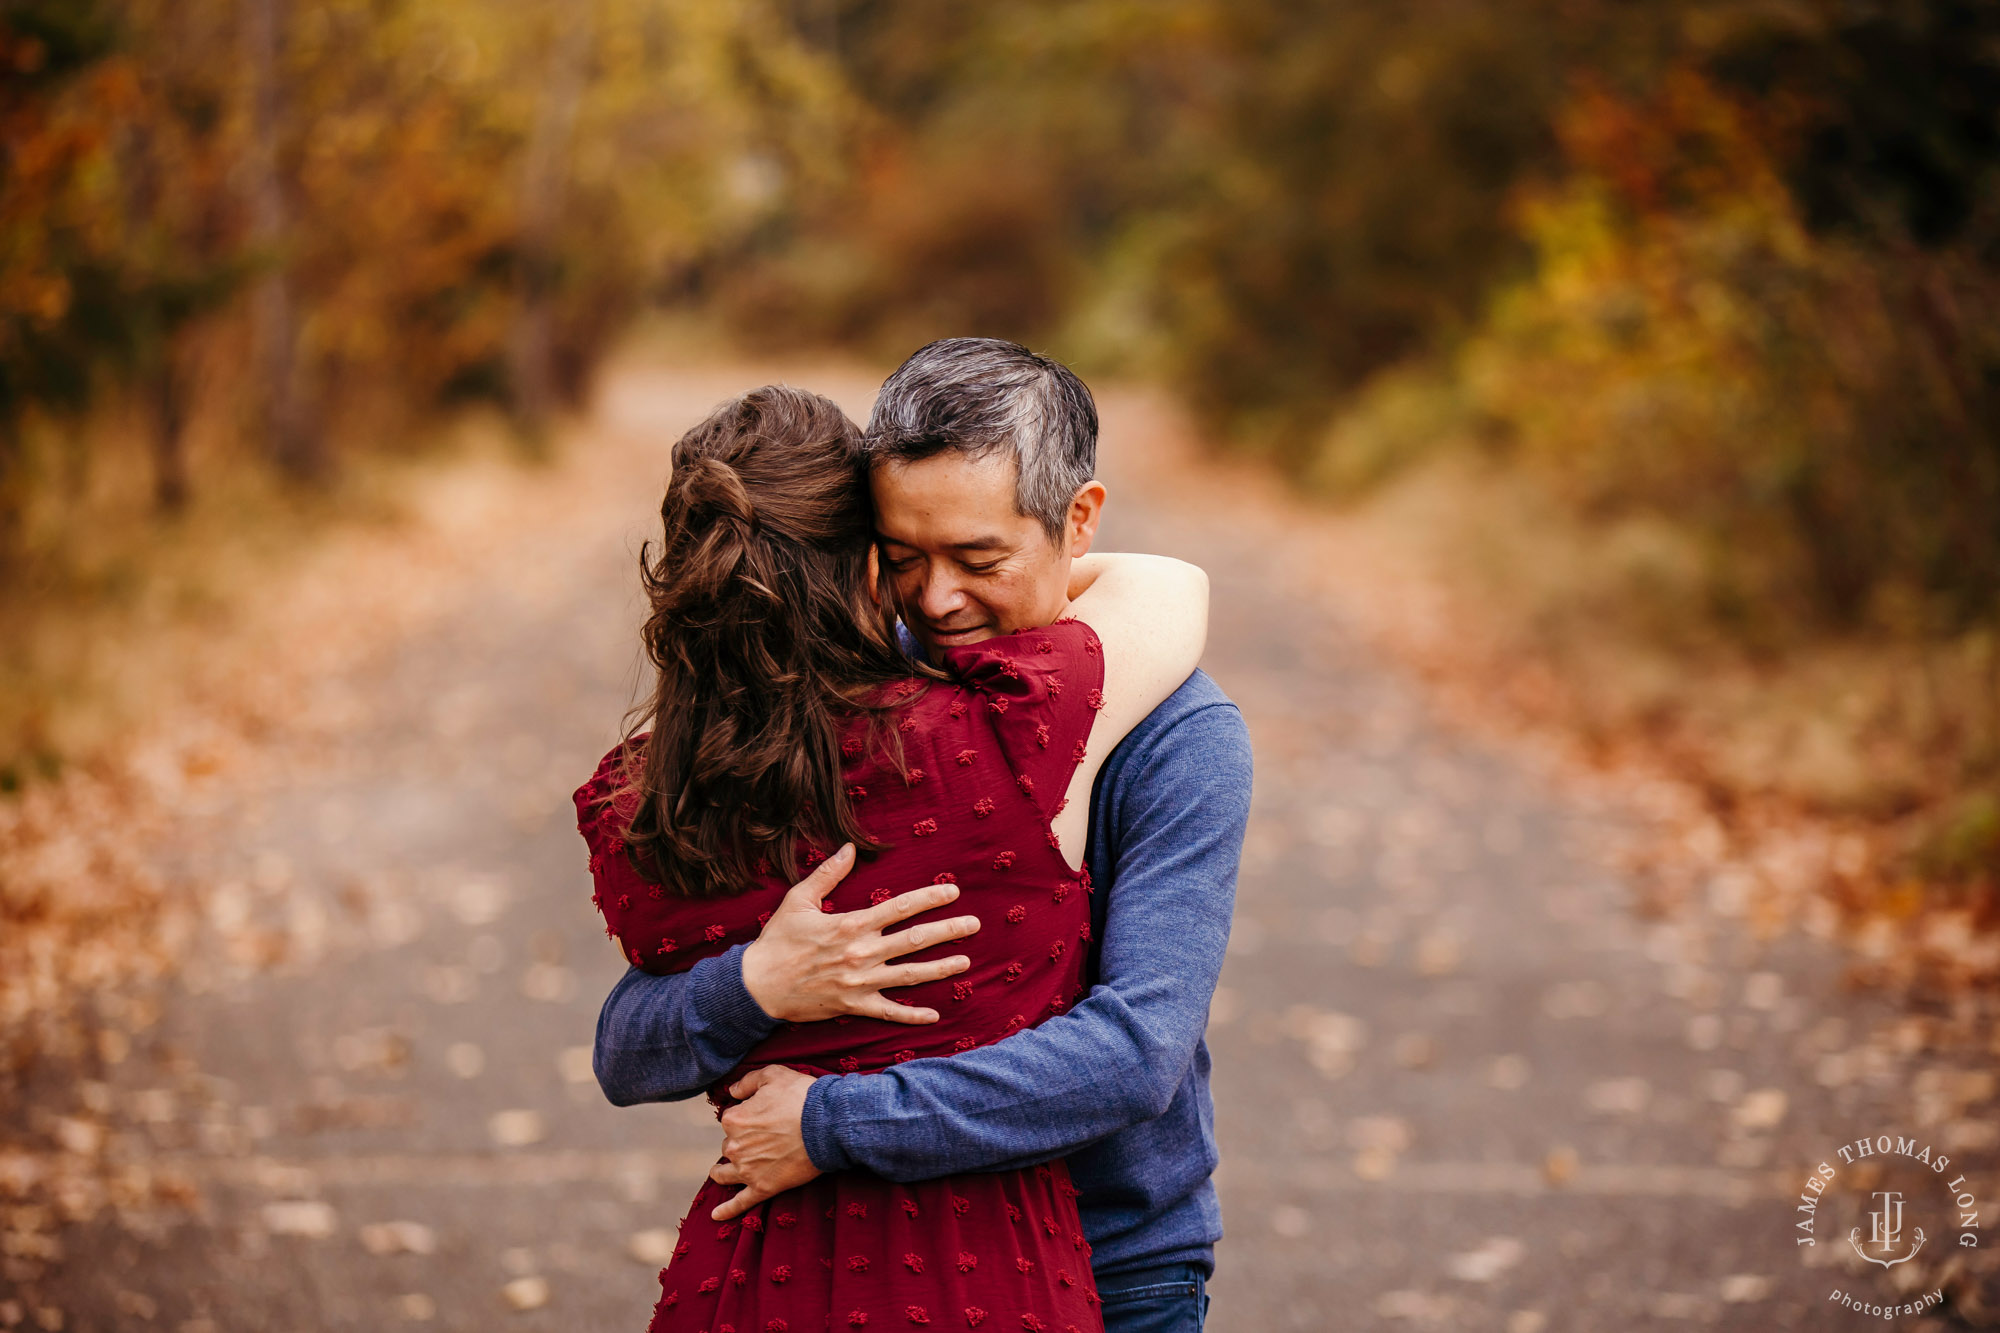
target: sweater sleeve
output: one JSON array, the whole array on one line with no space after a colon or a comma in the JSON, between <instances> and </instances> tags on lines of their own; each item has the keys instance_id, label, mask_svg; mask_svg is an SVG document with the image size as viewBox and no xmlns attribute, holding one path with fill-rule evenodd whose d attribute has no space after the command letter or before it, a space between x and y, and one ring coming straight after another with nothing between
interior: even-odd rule
<instances>
[{"instance_id":1,"label":"sweater sleeve","mask_svg":"<svg viewBox=\"0 0 2000 1333\"><path fill-rule=\"evenodd\" d=\"M703 959L689 970L662 976L630 968L606 999L597 1024L593 1064L602 1091L614 1105L681 1100L697 1095L735 1068L756 1044L775 1031L779 1023L764 1012L742 983L743 946L738 945L715 957Z\"/></svg>"},{"instance_id":2,"label":"sweater sleeve","mask_svg":"<svg viewBox=\"0 0 2000 1333\"><path fill-rule=\"evenodd\" d=\"M917 1059L873 1074L822 1077L809 1090L801 1129L810 1158L822 1171L862 1167L904 1182L962 1172L1010 1169L1048 1161L1163 1113L1186 1077L1206 1026L1208 1008L1223 960L1250 797L1251 761L1247 730L1234 706L1216 703L1175 721L1119 778L1107 818L1113 856L1097 986L1069 1012L989 1046L948 1058Z\"/></svg>"}]
</instances>

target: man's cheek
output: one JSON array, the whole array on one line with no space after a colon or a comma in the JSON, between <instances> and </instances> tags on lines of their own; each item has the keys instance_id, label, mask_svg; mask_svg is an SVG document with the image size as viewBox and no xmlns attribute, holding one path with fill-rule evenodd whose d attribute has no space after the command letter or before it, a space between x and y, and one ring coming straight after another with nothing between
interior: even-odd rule
<instances>
[{"instance_id":1,"label":"man's cheek","mask_svg":"<svg viewBox=\"0 0 2000 1333\"><path fill-rule=\"evenodd\" d=\"M1040 604L1036 579L1020 573L1016 573L1002 578L990 589L986 600L995 613L995 619L1011 631L1042 623L1043 617L1039 616Z\"/></svg>"}]
</instances>

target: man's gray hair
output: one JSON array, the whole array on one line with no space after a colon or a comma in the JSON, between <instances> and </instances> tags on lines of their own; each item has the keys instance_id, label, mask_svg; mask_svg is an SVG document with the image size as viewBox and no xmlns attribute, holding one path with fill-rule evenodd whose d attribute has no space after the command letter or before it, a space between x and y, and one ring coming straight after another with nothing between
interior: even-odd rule
<instances>
[{"instance_id":1,"label":"man's gray hair","mask_svg":"<svg viewBox=\"0 0 2000 1333\"><path fill-rule=\"evenodd\" d=\"M1017 463L1017 511L1038 520L1054 543L1062 540L1075 491L1094 478L1098 417L1089 389L1064 365L1012 342L986 338L953 338L931 342L908 358L881 387L861 448L868 464L917 461L951 449L973 459L1008 449Z\"/></svg>"}]
</instances>

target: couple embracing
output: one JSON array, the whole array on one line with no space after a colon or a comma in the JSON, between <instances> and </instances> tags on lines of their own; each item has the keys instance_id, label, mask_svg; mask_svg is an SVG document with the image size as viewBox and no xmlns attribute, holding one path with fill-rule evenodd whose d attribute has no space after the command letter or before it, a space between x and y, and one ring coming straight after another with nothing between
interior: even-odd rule
<instances>
[{"instance_id":1,"label":"couple embracing","mask_svg":"<svg viewBox=\"0 0 2000 1333\"><path fill-rule=\"evenodd\" d=\"M954 338L922 348L884 384L865 433L824 397L785 387L758 388L724 405L675 444L660 544L642 553L654 689L633 730L576 795L599 907L631 966L603 1007L595 1051L599 1082L618 1105L708 1095L721 1109L724 1153L686 1215L650 1326L657 1333L818 1333L822 1330L984 1329L987 1333L1192 1333L1202 1325L1220 1222L1204 1028L1226 941L1252 777L1247 734L1236 708L1196 666L1207 634L1207 578L1164 557L1089 554L1107 493L1094 476L1097 418L1089 390L1062 365L1005 341Z\"/></svg>"}]
</instances>

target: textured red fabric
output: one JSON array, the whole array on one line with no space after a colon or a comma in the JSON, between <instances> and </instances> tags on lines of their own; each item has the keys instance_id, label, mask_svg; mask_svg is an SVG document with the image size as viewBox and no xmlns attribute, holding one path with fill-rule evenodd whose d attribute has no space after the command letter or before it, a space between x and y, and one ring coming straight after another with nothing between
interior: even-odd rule
<instances>
[{"instance_id":1,"label":"textured red fabric","mask_svg":"<svg viewBox=\"0 0 2000 1333\"><path fill-rule=\"evenodd\" d=\"M975 936L911 956L916 959L967 953L973 966L958 977L905 990L893 998L938 1009L941 1021L921 1028L856 1017L782 1026L730 1076L780 1063L810 1074L873 1072L903 1060L952 1054L998 1040L1068 1008L1081 995L1088 936L1088 874L1068 867L1049 824L1085 751L1104 683L1101 646L1086 625L1067 621L947 651L943 664L953 683L906 682L887 720L904 751L900 771L864 718L843 737L844 775L858 820L885 849L865 858L828 897L829 910L853 911L925 883L954 882L962 896L933 918L973 911L985 925ZM651 1326L655 1333L804 1333L826 1329L939 1327L1086 1333L1102 1328L1072 1187L1063 1164L898 1185L865 1172L833 1173L758 1206L737 1223L716 1225L707 1215L732 1190L706 1183L688 1212ZM631 961L649 971L671 974L754 938L789 886L764 867L748 892L721 900L688 900L647 881L634 870L616 833L630 813L615 797L622 752L614 749L575 796L600 908ZM813 864L831 849L810 849Z\"/></svg>"}]
</instances>

